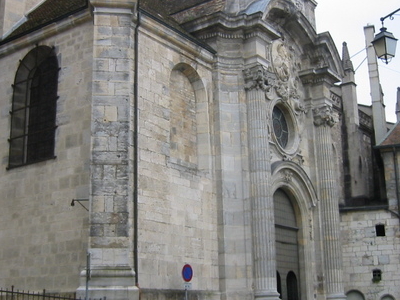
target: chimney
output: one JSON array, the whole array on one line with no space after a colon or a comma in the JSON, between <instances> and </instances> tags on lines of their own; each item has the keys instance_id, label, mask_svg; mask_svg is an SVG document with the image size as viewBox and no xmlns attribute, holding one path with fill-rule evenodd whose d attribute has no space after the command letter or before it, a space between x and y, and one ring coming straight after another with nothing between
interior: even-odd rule
<instances>
[{"instance_id":1,"label":"chimney","mask_svg":"<svg viewBox=\"0 0 400 300\"><path fill-rule=\"evenodd\" d=\"M369 75L372 106L373 120L376 144L379 144L385 137L387 132L385 110L385 106L383 100L383 95L380 83L378 66L377 62L377 58L372 43L374 36L375 29L373 25L369 25L364 27L364 31L366 46Z\"/></svg>"}]
</instances>

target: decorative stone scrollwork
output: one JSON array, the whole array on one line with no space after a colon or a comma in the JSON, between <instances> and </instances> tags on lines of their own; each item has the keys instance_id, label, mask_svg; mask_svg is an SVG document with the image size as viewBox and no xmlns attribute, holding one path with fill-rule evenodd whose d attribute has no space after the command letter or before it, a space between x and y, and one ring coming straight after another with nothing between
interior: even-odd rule
<instances>
[{"instance_id":1,"label":"decorative stone scrollwork","mask_svg":"<svg viewBox=\"0 0 400 300\"><path fill-rule=\"evenodd\" d=\"M292 157L288 156L289 155L284 155L282 159L284 161L292 161Z\"/></svg>"},{"instance_id":2,"label":"decorative stone scrollwork","mask_svg":"<svg viewBox=\"0 0 400 300\"><path fill-rule=\"evenodd\" d=\"M284 42L277 40L272 43L271 50L271 59L274 73L276 74L276 78L274 81L274 90L275 94L269 93L266 97L272 100L277 97L285 102L289 100L296 114L299 114L305 111L304 106L302 103L303 95L301 81L297 75L300 68L300 62L296 60L296 55L294 55L294 49L287 46Z\"/></svg>"},{"instance_id":3,"label":"decorative stone scrollwork","mask_svg":"<svg viewBox=\"0 0 400 300\"><path fill-rule=\"evenodd\" d=\"M297 155L297 161L298 165L303 166L304 162L304 157L301 153L301 150L300 150Z\"/></svg>"},{"instance_id":4,"label":"decorative stone scrollwork","mask_svg":"<svg viewBox=\"0 0 400 300\"><path fill-rule=\"evenodd\" d=\"M324 106L313 109L314 123L314 125L318 127L321 126L327 126L331 127L335 125L338 121L336 117L334 116L332 107L328 106L329 105L324 105Z\"/></svg>"}]
</instances>

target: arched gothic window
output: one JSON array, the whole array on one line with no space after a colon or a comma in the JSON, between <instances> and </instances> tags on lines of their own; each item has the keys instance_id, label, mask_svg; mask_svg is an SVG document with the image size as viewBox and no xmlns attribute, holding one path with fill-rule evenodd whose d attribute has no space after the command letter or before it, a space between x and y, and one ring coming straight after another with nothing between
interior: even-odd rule
<instances>
[{"instance_id":1,"label":"arched gothic window","mask_svg":"<svg viewBox=\"0 0 400 300\"><path fill-rule=\"evenodd\" d=\"M11 122L9 162L8 169L49 159L54 158L56 110L58 75L59 68L57 58L54 49L47 46L37 46L26 55L19 65L15 78L13 86L13 94L11 114Z\"/></svg>"}]
</instances>

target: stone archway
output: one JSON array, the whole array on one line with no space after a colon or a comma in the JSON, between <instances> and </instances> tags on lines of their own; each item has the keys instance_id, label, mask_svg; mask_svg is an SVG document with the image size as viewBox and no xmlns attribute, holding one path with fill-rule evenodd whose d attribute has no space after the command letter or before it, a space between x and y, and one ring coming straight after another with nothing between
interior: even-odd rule
<instances>
[{"instance_id":1,"label":"stone archway","mask_svg":"<svg viewBox=\"0 0 400 300\"><path fill-rule=\"evenodd\" d=\"M298 288L298 279L300 275L298 232L299 228L297 222L295 210L292 201L287 193L282 188L275 191L273 198L274 202L275 232L277 271L280 275L278 286L281 286L281 299L288 300L295 300L299 299Z\"/></svg>"},{"instance_id":2,"label":"stone archway","mask_svg":"<svg viewBox=\"0 0 400 300\"><path fill-rule=\"evenodd\" d=\"M201 77L193 67L185 63L179 63L171 70L169 86L170 106L170 118L171 126L170 130L171 156L175 158L174 161L190 168L195 168L203 171L207 171L211 169L211 147L209 106L206 88Z\"/></svg>"},{"instance_id":3,"label":"stone archway","mask_svg":"<svg viewBox=\"0 0 400 300\"><path fill-rule=\"evenodd\" d=\"M274 202L274 208L275 226L277 239L276 242L277 270L280 274L282 287L282 299L296 299L300 299L300 294L302 299L312 299L314 291L314 279L316 272L313 260L315 256L314 233L316 225L314 219L318 219L314 217L317 200L317 196L311 181L305 171L296 163L289 161L280 161L272 164L272 187ZM297 292L297 298L294 295L287 292L287 282L293 283L294 279L293 275L295 275ZM289 258L284 256L291 253Z\"/></svg>"}]
</instances>

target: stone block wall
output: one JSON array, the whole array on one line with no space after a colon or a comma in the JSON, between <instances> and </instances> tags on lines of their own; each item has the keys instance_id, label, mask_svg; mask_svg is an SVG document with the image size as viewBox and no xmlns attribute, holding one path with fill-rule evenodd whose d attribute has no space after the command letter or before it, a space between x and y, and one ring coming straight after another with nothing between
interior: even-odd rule
<instances>
[{"instance_id":1,"label":"stone block wall","mask_svg":"<svg viewBox=\"0 0 400 300\"><path fill-rule=\"evenodd\" d=\"M158 290L183 290L183 281L181 271L184 264L191 264L193 269L192 289L196 291L218 291L217 203L213 180L214 176L210 161L211 126L209 121L211 109L211 74L208 63L202 61L202 55L193 55L188 51L181 49L167 37L172 32L165 32L161 38L153 35L152 29L159 30L158 24L151 24L152 31L146 24L149 20L143 20L143 26L140 30L139 41L139 181L139 255L138 278L144 299L158 297L152 294ZM195 46L188 45L189 50L197 51ZM179 35L174 37L179 44L180 39Z\"/></svg>"},{"instance_id":2,"label":"stone block wall","mask_svg":"<svg viewBox=\"0 0 400 300\"><path fill-rule=\"evenodd\" d=\"M70 30L61 32L56 36L39 41L40 45L54 46L60 66L57 107L55 159L7 170L9 149L7 140L10 133L10 115L12 96L12 84L21 59L35 46L28 37L20 42L29 46L3 54L0 63L2 71L0 82L1 97L0 102L0 127L3 129L0 134L0 155L1 159L0 174L0 206L0 287L9 287L13 285L17 288L27 290L40 290L45 289L49 292L72 292L78 287L80 270L85 266L88 235L88 212L77 203L71 207L72 199L87 199L89 195L90 114L90 101L92 69L92 27L89 22ZM87 207L87 203L81 202Z\"/></svg>"},{"instance_id":3,"label":"stone block wall","mask_svg":"<svg viewBox=\"0 0 400 300\"><path fill-rule=\"evenodd\" d=\"M398 282L400 278L398 271L400 267L400 259L398 254L400 249L400 235L398 226L399 222L398 218L390 212L382 210L376 211L364 211L341 213L341 232L343 255L343 264L345 288L345 292L356 290L362 293L366 300L380 299L385 295L391 295L396 299L400 297L398 286ZM379 281L373 281L373 270L381 270L383 278ZM376 225L384 225L385 236L379 236L379 229L377 230Z\"/></svg>"}]
</instances>

